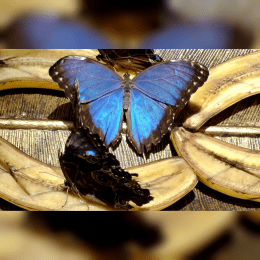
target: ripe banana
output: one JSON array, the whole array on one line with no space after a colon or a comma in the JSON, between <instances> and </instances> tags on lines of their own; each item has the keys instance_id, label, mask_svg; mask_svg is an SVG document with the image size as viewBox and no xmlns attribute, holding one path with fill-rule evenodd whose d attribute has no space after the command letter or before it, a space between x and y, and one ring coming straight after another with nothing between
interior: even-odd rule
<instances>
[{"instance_id":1,"label":"ripe banana","mask_svg":"<svg viewBox=\"0 0 260 260\"><path fill-rule=\"evenodd\" d=\"M204 184L215 190L234 197L256 201L260 201L260 152L247 149L232 145L201 133L193 133L186 130L182 127L176 128L171 132L171 139L179 155L183 157Z\"/></svg>"},{"instance_id":2,"label":"ripe banana","mask_svg":"<svg viewBox=\"0 0 260 260\"><path fill-rule=\"evenodd\" d=\"M62 91L56 82L55 84L49 75L48 71L51 66L59 59L65 56L70 55L80 55L87 56L94 59L98 53L98 51L94 50L60 49L19 49L15 50L11 49L6 49L0 50L0 90L16 88L38 88L53 89Z\"/></svg>"},{"instance_id":3,"label":"ripe banana","mask_svg":"<svg viewBox=\"0 0 260 260\"><path fill-rule=\"evenodd\" d=\"M260 52L256 52L244 56L240 56L229 60L211 69L210 70L210 76L207 82L203 86L199 88L197 92L192 95L190 100L184 110L182 111L183 125L186 129L196 130L212 117L235 103L247 97L260 93L260 72L259 68L260 64Z\"/></svg>"},{"instance_id":4,"label":"ripe banana","mask_svg":"<svg viewBox=\"0 0 260 260\"><path fill-rule=\"evenodd\" d=\"M86 196L86 201L83 201L79 196L69 193L67 198L67 193L64 184L64 177L60 168L45 164L25 154L5 140L0 138L0 197L14 204L26 209L33 210L89 210L93 211L114 210L92 196ZM198 181L196 176L185 161L179 157L166 159L126 169L130 172L140 174L135 179L140 182L142 188L148 188L155 199L147 204L139 207L132 203L134 210L160 210L172 204L181 198L193 189L196 185Z\"/></svg>"}]
</instances>

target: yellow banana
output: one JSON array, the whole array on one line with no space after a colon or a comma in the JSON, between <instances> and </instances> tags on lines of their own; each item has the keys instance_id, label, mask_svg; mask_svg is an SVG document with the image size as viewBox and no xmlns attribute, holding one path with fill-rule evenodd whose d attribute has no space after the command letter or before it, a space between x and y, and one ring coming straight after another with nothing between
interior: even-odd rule
<instances>
[{"instance_id":1,"label":"yellow banana","mask_svg":"<svg viewBox=\"0 0 260 260\"><path fill-rule=\"evenodd\" d=\"M186 130L182 127L174 129L171 133L171 139L179 155L182 156L198 176L199 180L211 188L223 193L234 197L256 201L260 201L260 152L236 146L206 135L201 133L193 133Z\"/></svg>"},{"instance_id":2,"label":"yellow banana","mask_svg":"<svg viewBox=\"0 0 260 260\"><path fill-rule=\"evenodd\" d=\"M243 56L237 57L221 64L211 69L210 70L210 76L207 82L194 93L184 110L182 111L183 125L186 129L196 130L212 117L233 104L247 97L260 93L260 51Z\"/></svg>"},{"instance_id":3,"label":"yellow banana","mask_svg":"<svg viewBox=\"0 0 260 260\"><path fill-rule=\"evenodd\" d=\"M89 57L95 59L96 55L98 54L98 50L93 50L85 49L87 50L69 49L19 49L15 50L11 49L4 49L0 51L0 90L16 88L40 88L61 90L56 82L55 84L49 75L49 68L59 59L65 56L72 55L80 55Z\"/></svg>"},{"instance_id":4,"label":"yellow banana","mask_svg":"<svg viewBox=\"0 0 260 260\"><path fill-rule=\"evenodd\" d=\"M79 196L69 193L67 198L67 193L64 184L64 176L60 168L51 166L43 163L25 154L5 140L0 138L0 197L14 204L26 209L33 210L89 210L94 211L113 210L115 209L107 206L93 196L87 196L84 202ZM196 176L185 161L179 157L166 159L126 169L130 172L140 174L135 179L140 182L142 188L148 188L155 199L147 204L139 207L132 203L134 210L160 210L174 203L193 189L196 185L198 181Z\"/></svg>"}]
</instances>

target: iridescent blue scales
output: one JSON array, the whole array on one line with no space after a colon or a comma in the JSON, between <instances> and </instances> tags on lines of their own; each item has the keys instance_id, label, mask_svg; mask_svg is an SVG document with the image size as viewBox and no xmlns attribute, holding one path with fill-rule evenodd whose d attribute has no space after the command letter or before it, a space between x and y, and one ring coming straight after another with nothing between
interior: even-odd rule
<instances>
[{"instance_id":1,"label":"iridescent blue scales","mask_svg":"<svg viewBox=\"0 0 260 260\"><path fill-rule=\"evenodd\" d=\"M79 102L78 106L79 112L79 125L84 128L89 129L91 133L97 133L106 146L115 145L121 138L123 120L126 120L127 128L127 137L139 154L143 153L145 148L148 152L153 145L158 144L171 127L174 121L175 114L184 107L190 98L191 94L195 92L207 79L209 74L207 68L197 62L188 60L173 60L157 63L141 72L131 80L127 73L123 78L103 64L89 58L80 56L68 56L61 59L51 67L49 72L54 81L65 91L65 94L75 105L74 84L76 78L79 84Z\"/></svg>"},{"instance_id":2,"label":"iridescent blue scales","mask_svg":"<svg viewBox=\"0 0 260 260\"><path fill-rule=\"evenodd\" d=\"M149 202L153 199L148 189L142 189L137 181L133 180L132 176L138 176L138 174L131 174L121 168L118 161L115 156L108 152L107 148L103 144L98 135L90 134L88 130L80 128L71 133L71 134L67 141L64 153L60 155L60 162L63 173L66 179L66 185L76 194L82 197L83 196L89 194L94 196L108 205L116 208L125 209L130 209L133 207L128 203L131 201L140 206Z\"/></svg>"}]
</instances>

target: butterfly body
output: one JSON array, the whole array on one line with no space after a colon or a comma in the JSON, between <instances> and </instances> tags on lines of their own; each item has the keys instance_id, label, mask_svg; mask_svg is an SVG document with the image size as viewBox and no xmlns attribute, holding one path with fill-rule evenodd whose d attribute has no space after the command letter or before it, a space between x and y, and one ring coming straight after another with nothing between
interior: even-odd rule
<instances>
[{"instance_id":1,"label":"butterfly body","mask_svg":"<svg viewBox=\"0 0 260 260\"><path fill-rule=\"evenodd\" d=\"M107 204L116 208L125 209L130 209L129 200L140 206L154 199L152 198L148 189L142 189L138 182L132 179L133 176L138 176L138 174L131 174L120 168L119 162L114 155L108 152L107 148L102 143L96 134L90 134L88 130L80 128L71 133L71 134L67 141L65 151L64 153L60 155L60 162L62 170L66 179L66 185L76 194L83 196L88 194L96 197Z\"/></svg>"},{"instance_id":2,"label":"butterfly body","mask_svg":"<svg viewBox=\"0 0 260 260\"><path fill-rule=\"evenodd\" d=\"M195 62L187 60L179 60L167 61L156 64L144 70L131 80L127 73L122 77L102 64L86 57L76 56L68 56L60 60L50 68L50 74L63 90L72 103L75 103L75 98L73 94L74 88L74 82L77 77L79 84L79 123L81 127L87 128L92 132L98 134L106 146L110 145L114 145L120 140L122 132L122 125L124 118L126 118L127 130L127 138L133 145L138 153L143 153L145 148L150 151L152 144L158 144L174 122L174 115L185 106L191 95L207 80L208 74L207 68Z\"/></svg>"}]
</instances>

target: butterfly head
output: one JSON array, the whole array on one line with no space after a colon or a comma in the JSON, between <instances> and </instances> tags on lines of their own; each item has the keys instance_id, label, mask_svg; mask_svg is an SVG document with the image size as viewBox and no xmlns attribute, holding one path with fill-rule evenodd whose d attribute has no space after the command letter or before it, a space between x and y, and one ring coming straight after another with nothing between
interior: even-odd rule
<instances>
[{"instance_id":1,"label":"butterfly head","mask_svg":"<svg viewBox=\"0 0 260 260\"><path fill-rule=\"evenodd\" d=\"M123 76L125 80L129 80L130 78L130 74L128 72L123 75Z\"/></svg>"}]
</instances>

